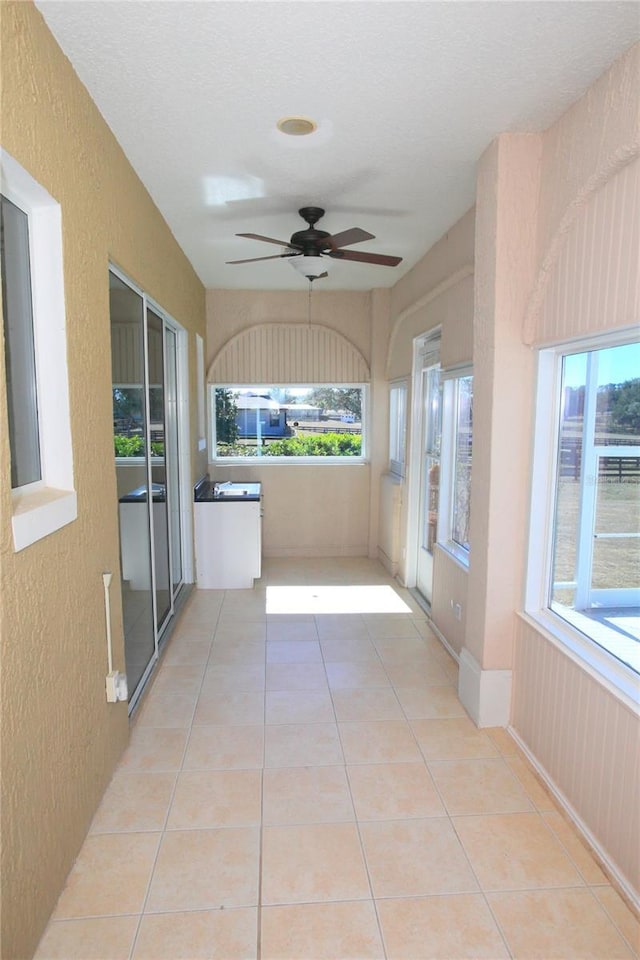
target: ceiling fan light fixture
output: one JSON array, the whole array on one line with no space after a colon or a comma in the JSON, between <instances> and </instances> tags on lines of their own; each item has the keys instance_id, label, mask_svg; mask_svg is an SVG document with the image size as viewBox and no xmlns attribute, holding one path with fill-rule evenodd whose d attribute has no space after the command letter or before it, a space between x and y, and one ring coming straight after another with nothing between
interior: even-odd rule
<instances>
[{"instance_id":1,"label":"ceiling fan light fixture","mask_svg":"<svg viewBox=\"0 0 640 960\"><path fill-rule=\"evenodd\" d=\"M287 116L280 119L277 123L278 130L287 135L294 136L306 136L316 131L317 127L317 123L311 119L303 116Z\"/></svg>"},{"instance_id":2,"label":"ceiling fan light fixture","mask_svg":"<svg viewBox=\"0 0 640 960\"><path fill-rule=\"evenodd\" d=\"M322 274L326 272L326 260L319 256L297 256L292 258L288 261L296 271L310 280L316 279Z\"/></svg>"}]
</instances>

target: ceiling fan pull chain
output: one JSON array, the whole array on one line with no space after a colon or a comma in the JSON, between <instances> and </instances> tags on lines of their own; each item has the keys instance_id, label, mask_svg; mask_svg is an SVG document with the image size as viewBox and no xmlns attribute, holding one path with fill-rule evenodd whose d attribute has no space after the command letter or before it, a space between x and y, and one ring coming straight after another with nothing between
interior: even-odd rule
<instances>
[{"instance_id":1,"label":"ceiling fan pull chain","mask_svg":"<svg viewBox=\"0 0 640 960\"><path fill-rule=\"evenodd\" d=\"M313 280L309 279L308 294L308 325L311 326L311 301L312 285L312 281Z\"/></svg>"}]
</instances>

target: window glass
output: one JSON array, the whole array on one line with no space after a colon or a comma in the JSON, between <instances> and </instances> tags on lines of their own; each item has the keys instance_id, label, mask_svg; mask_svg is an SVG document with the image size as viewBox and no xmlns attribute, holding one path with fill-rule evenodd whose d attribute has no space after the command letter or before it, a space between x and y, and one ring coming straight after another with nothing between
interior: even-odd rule
<instances>
[{"instance_id":1,"label":"window glass","mask_svg":"<svg viewBox=\"0 0 640 960\"><path fill-rule=\"evenodd\" d=\"M11 456L11 488L17 488L41 480L39 428L29 245L29 223L27 214L6 198L2 196L0 211L0 240L8 413Z\"/></svg>"},{"instance_id":2,"label":"window glass","mask_svg":"<svg viewBox=\"0 0 640 960\"><path fill-rule=\"evenodd\" d=\"M451 539L465 550L469 551L469 526L472 452L472 419L473 383L471 375L455 380L455 439L454 452Z\"/></svg>"},{"instance_id":3,"label":"window glass","mask_svg":"<svg viewBox=\"0 0 640 960\"><path fill-rule=\"evenodd\" d=\"M556 474L551 577L547 604L554 612L628 664L638 669L640 642L640 375L640 344L635 343L563 356Z\"/></svg>"},{"instance_id":4,"label":"window glass","mask_svg":"<svg viewBox=\"0 0 640 960\"><path fill-rule=\"evenodd\" d=\"M234 459L252 457L284 458L299 457L362 457L364 389L362 385L319 386L291 385L211 387L212 419L214 426L214 456Z\"/></svg>"},{"instance_id":5,"label":"window glass","mask_svg":"<svg viewBox=\"0 0 640 960\"><path fill-rule=\"evenodd\" d=\"M466 566L469 562L469 541L473 419L472 415L473 401L473 378L468 369L456 373L444 371L441 375L443 380L441 397L442 407L442 423L439 502L437 518L437 528L438 542Z\"/></svg>"},{"instance_id":6,"label":"window glass","mask_svg":"<svg viewBox=\"0 0 640 960\"><path fill-rule=\"evenodd\" d=\"M406 417L407 383L391 384L389 398L389 453L390 471L404 477L405 467Z\"/></svg>"}]
</instances>

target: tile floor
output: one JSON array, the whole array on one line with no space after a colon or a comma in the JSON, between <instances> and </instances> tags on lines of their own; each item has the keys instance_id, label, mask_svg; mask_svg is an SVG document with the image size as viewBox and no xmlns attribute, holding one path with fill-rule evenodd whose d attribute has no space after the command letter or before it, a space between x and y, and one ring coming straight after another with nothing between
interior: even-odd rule
<instances>
[{"instance_id":1,"label":"tile floor","mask_svg":"<svg viewBox=\"0 0 640 960\"><path fill-rule=\"evenodd\" d=\"M374 960L445 960L517 958L614 960L636 956L639 925L531 771L505 730L477 731L456 698L457 666L433 635L419 606L374 563L364 560L269 561L253 591L193 591L153 684L133 723L131 743L112 780L37 952L37 960Z\"/></svg>"}]
</instances>

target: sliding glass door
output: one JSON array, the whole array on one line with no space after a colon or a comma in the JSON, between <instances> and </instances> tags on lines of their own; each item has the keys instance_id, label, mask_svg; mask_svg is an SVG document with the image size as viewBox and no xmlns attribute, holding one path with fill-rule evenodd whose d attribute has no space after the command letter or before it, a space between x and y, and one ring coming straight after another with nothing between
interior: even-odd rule
<instances>
[{"instance_id":1,"label":"sliding glass door","mask_svg":"<svg viewBox=\"0 0 640 960\"><path fill-rule=\"evenodd\" d=\"M174 602L183 581L182 542L180 495L177 343L178 329L144 294L115 272L110 271L110 291L114 441L118 498L125 653L130 702L133 706L156 659L161 638L174 610Z\"/></svg>"}]
</instances>

